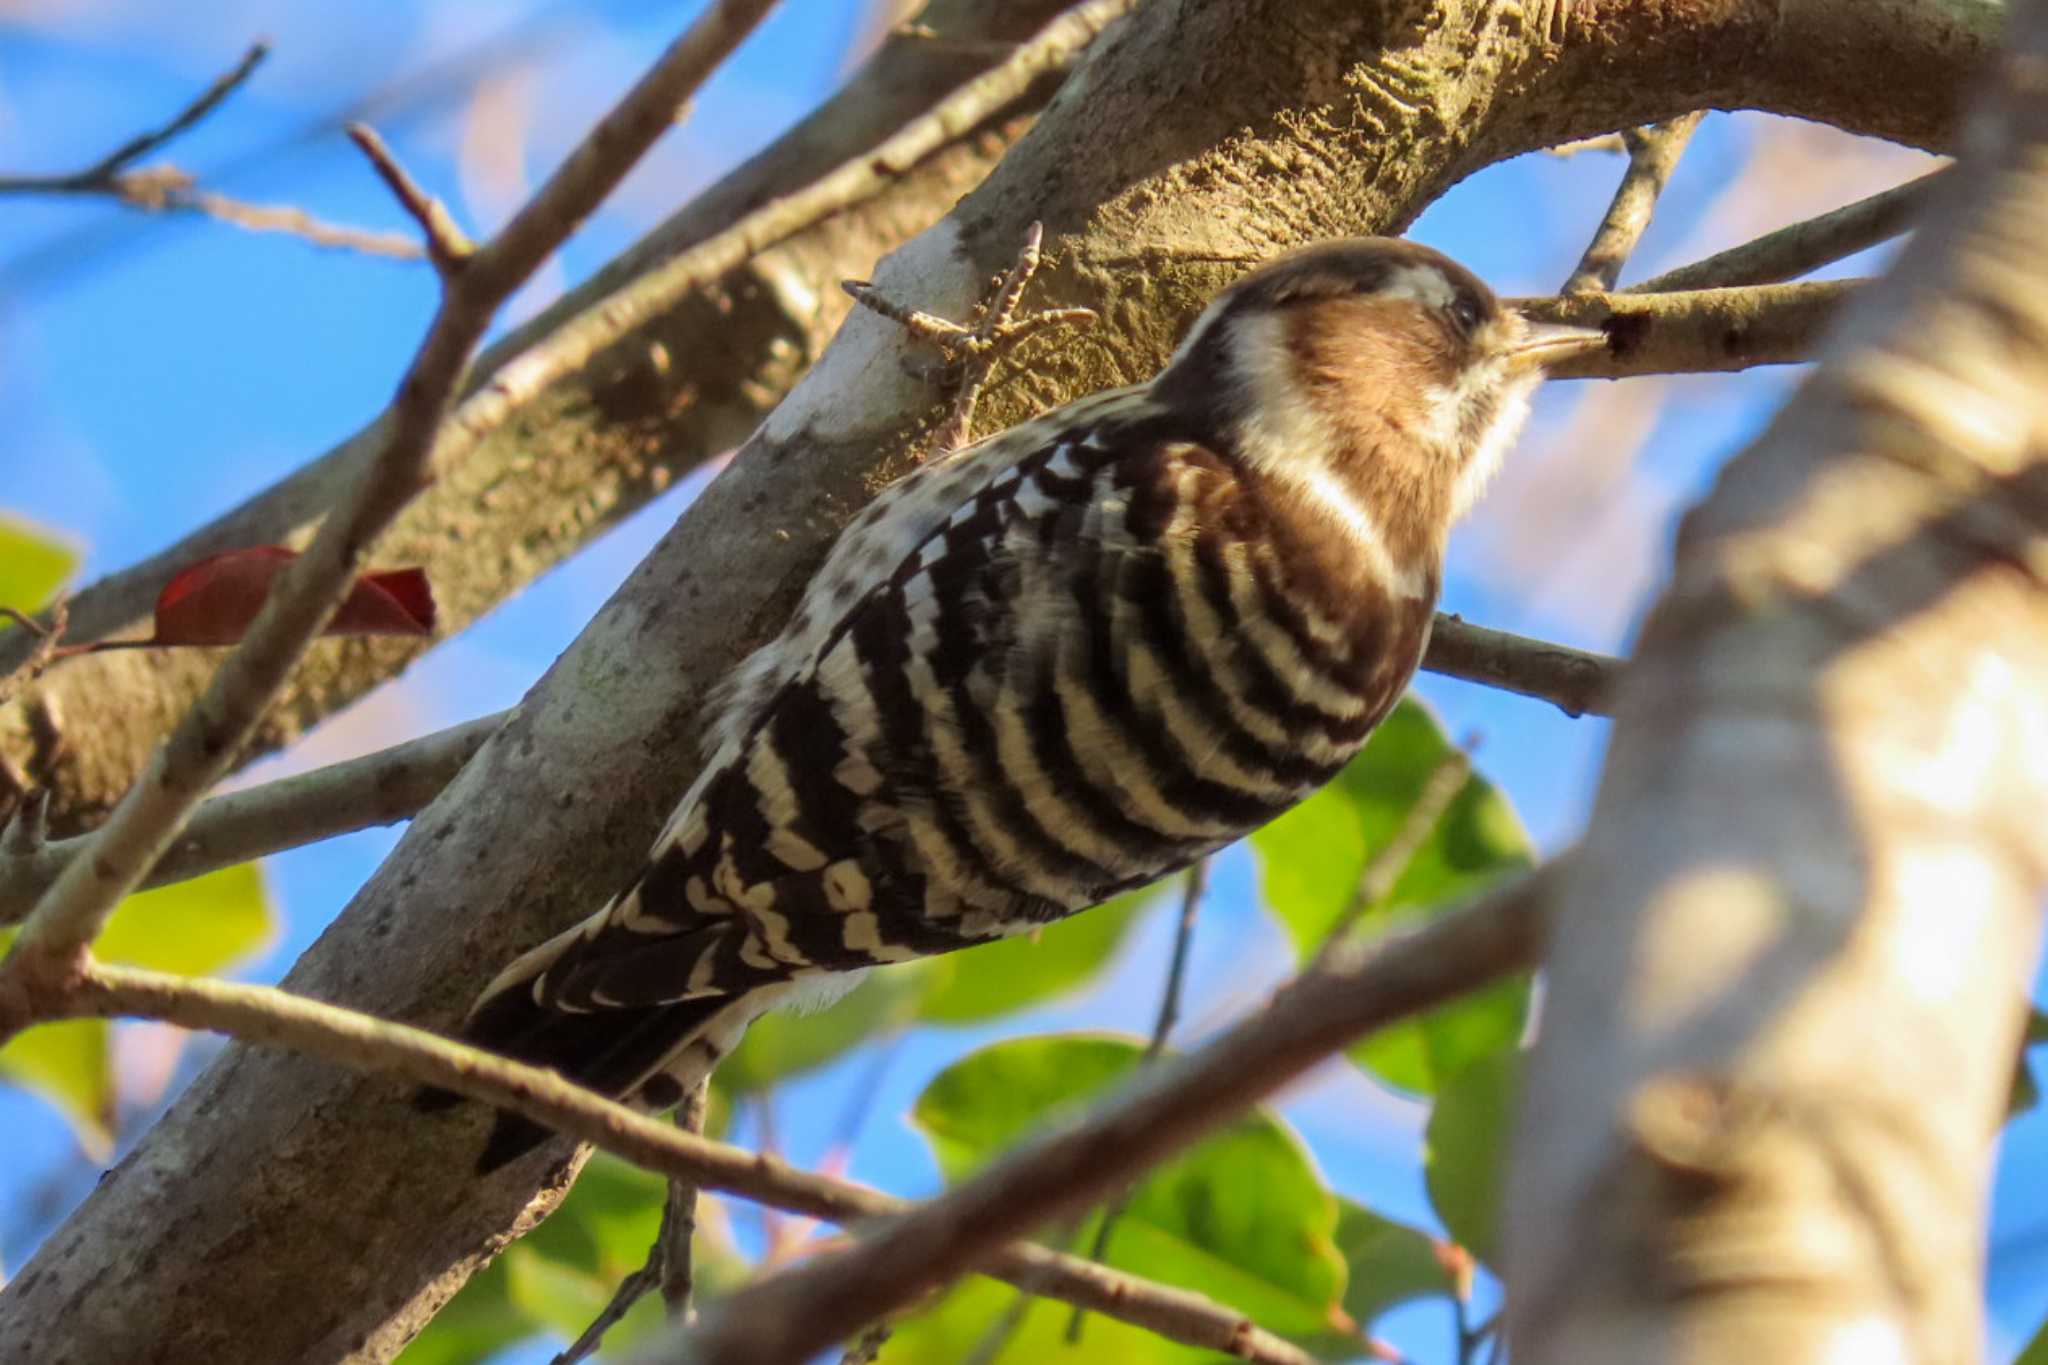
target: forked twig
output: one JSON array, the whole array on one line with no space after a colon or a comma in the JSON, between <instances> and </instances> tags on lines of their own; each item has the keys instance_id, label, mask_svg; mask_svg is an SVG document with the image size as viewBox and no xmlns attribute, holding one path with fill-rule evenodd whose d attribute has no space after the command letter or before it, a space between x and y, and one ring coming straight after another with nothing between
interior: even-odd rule
<instances>
[{"instance_id":1,"label":"forked twig","mask_svg":"<svg viewBox=\"0 0 2048 1365\"><path fill-rule=\"evenodd\" d=\"M1047 309L1016 316L1022 297L1041 262L1042 224L1034 221L1027 230L1025 242L1010 270L994 278L964 325L895 303L878 295L869 281L842 280L842 288L859 304L901 325L913 338L940 351L944 359L927 377L955 390L952 410L931 441L933 453L944 453L967 443L977 403L998 360L1034 335L1059 325L1087 326L1097 321L1097 314L1086 308Z\"/></svg>"}]
</instances>

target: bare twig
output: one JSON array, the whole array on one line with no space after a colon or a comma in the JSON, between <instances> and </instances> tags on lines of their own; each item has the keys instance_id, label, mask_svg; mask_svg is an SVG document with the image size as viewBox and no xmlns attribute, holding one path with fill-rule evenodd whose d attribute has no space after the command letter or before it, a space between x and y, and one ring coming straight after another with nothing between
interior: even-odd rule
<instances>
[{"instance_id":1,"label":"bare twig","mask_svg":"<svg viewBox=\"0 0 2048 1365\"><path fill-rule=\"evenodd\" d=\"M1696 111L1665 122L1626 131L1621 136L1631 159L1608 209L1578 265L1559 292L1567 295L1612 291L1625 264L1649 224L1657 200L1676 167L1702 115Z\"/></svg>"},{"instance_id":2,"label":"bare twig","mask_svg":"<svg viewBox=\"0 0 2048 1365\"><path fill-rule=\"evenodd\" d=\"M1615 657L1577 649L1468 623L1457 616L1438 613L1422 666L1425 670L1551 702L1573 717L1610 714L1611 688L1625 662Z\"/></svg>"},{"instance_id":3,"label":"bare twig","mask_svg":"<svg viewBox=\"0 0 2048 1365\"><path fill-rule=\"evenodd\" d=\"M65 174L0 176L0 194L101 195L148 212L194 211L249 230L289 233L321 246L346 248L377 255L417 259L421 250L403 236L326 223L296 208L256 205L197 188L191 174L167 164L131 171L133 163L162 148L206 117L251 76L269 50L266 43L253 44L238 64L216 80L167 124L129 140L90 166Z\"/></svg>"},{"instance_id":4,"label":"bare twig","mask_svg":"<svg viewBox=\"0 0 2048 1365\"><path fill-rule=\"evenodd\" d=\"M0 705L4 705L23 684L34 680L61 654L61 643L68 625L68 599L60 596L47 610L49 619L47 625L12 607L0 606L0 615L36 637L36 644L21 664L0 678Z\"/></svg>"},{"instance_id":5,"label":"bare twig","mask_svg":"<svg viewBox=\"0 0 2048 1365\"><path fill-rule=\"evenodd\" d=\"M509 711L495 713L366 755L241 790L207 798L197 806L181 834L139 885L146 888L189 879L230 865L354 831L412 817L445 786L491 734L512 715ZM0 846L0 925L19 922L69 863L91 845L93 834L45 843L26 853Z\"/></svg>"},{"instance_id":6,"label":"bare twig","mask_svg":"<svg viewBox=\"0 0 2048 1365\"><path fill-rule=\"evenodd\" d=\"M1350 901L1330 928L1312 961L1312 966L1323 966L1339 951L1368 912L1386 899L1470 777L1471 766L1469 746L1452 749L1430 772L1416 798L1389 839L1368 860Z\"/></svg>"},{"instance_id":7,"label":"bare twig","mask_svg":"<svg viewBox=\"0 0 2048 1365\"><path fill-rule=\"evenodd\" d=\"M1793 279L1905 232L1940 185L1953 183L1947 167L1830 212L1776 230L1751 241L1629 287L1626 293L1657 293L1768 284Z\"/></svg>"},{"instance_id":8,"label":"bare twig","mask_svg":"<svg viewBox=\"0 0 2048 1365\"><path fill-rule=\"evenodd\" d=\"M87 192L104 190L134 162L160 149L205 118L248 79L269 53L268 44L260 41L251 45L237 64L214 81L165 125L134 137L88 167L66 175L0 177L0 193L28 192Z\"/></svg>"},{"instance_id":9,"label":"bare twig","mask_svg":"<svg viewBox=\"0 0 2048 1365\"><path fill-rule=\"evenodd\" d=\"M780 1160L692 1135L576 1086L556 1073L476 1050L428 1032L277 990L94 963L87 963L75 988L61 1002L60 1017L144 1017L301 1051L355 1069L389 1074L460 1093L490 1105L518 1111L651 1171L844 1225L895 1215L915 1206L878 1190L797 1169ZM1310 1365L1308 1356L1201 1294L1155 1283L1029 1244L992 1248L976 1267L1009 1282L1092 1309L1184 1343L1274 1365ZM846 1335L878 1316L872 1313L837 1335Z\"/></svg>"},{"instance_id":10,"label":"bare twig","mask_svg":"<svg viewBox=\"0 0 2048 1365\"><path fill-rule=\"evenodd\" d=\"M672 1320L687 1323L693 1319L691 1304L694 1276L693 1240L697 1222L698 1188L686 1179L671 1177L665 1195L662 1221L643 1265L623 1279L607 1304L569 1347L555 1356L551 1365L575 1365L597 1351L605 1335L649 1292L659 1290ZM707 1094L706 1086L699 1082L673 1117L677 1128L696 1137L702 1134Z\"/></svg>"},{"instance_id":11,"label":"bare twig","mask_svg":"<svg viewBox=\"0 0 2048 1365\"><path fill-rule=\"evenodd\" d=\"M577 147L528 203L460 271L443 275L443 301L395 398L387 442L346 499L326 518L311 546L283 573L249 632L95 837L89 856L73 859L33 912L0 968L0 1041L11 1035L75 983L91 942L120 898L137 887L176 836L201 794L223 774L298 659L350 590L361 555L417 491L457 455L438 434L469 357L499 305L610 191L669 126L676 110L772 7L772 0L725 0L694 23Z\"/></svg>"},{"instance_id":12,"label":"bare twig","mask_svg":"<svg viewBox=\"0 0 2048 1365\"><path fill-rule=\"evenodd\" d=\"M902 325L914 338L939 350L946 359L935 377L957 389L949 418L930 438L933 453L945 453L967 443L980 396L998 359L1032 336L1056 326L1089 326L1099 318L1088 308L1046 309L1017 317L1017 308L1041 261L1042 224L1034 221L1027 229L1025 242L1010 270L991 281L988 292L962 325L879 297L867 281L844 281L841 286L856 302Z\"/></svg>"},{"instance_id":13,"label":"bare twig","mask_svg":"<svg viewBox=\"0 0 2048 1365\"><path fill-rule=\"evenodd\" d=\"M693 1321L694 1265L693 1240L697 1226L700 1192L693 1182L672 1178L666 1192L663 1218L656 1240L661 1267L659 1286L670 1319L685 1323ZM693 1135L702 1136L708 1100L708 1086L702 1081L685 1098L675 1117L676 1126Z\"/></svg>"},{"instance_id":14,"label":"bare twig","mask_svg":"<svg viewBox=\"0 0 2048 1365\"><path fill-rule=\"evenodd\" d=\"M800 1359L942 1284L1024 1231L1083 1209L1374 1028L1420 1012L1534 960L1540 937L1538 910L1548 874L1540 870L1370 951L1347 950L1284 989L1271 1005L1199 1051L1148 1069L1080 1123L1027 1142L973 1178L850 1247L765 1278L711 1310L687 1348L693 1365ZM685 1347L671 1339L648 1359L674 1359Z\"/></svg>"},{"instance_id":15,"label":"bare twig","mask_svg":"<svg viewBox=\"0 0 2048 1365\"><path fill-rule=\"evenodd\" d=\"M444 277L458 269L476 250L440 200L426 192L409 174L374 129L360 122L348 124L344 131L362 152L387 187L421 228L429 260Z\"/></svg>"},{"instance_id":16,"label":"bare twig","mask_svg":"<svg viewBox=\"0 0 2048 1365\"><path fill-rule=\"evenodd\" d=\"M1169 1037L1179 1018L1196 917L1206 890L1210 861L1204 857L1191 866L1186 873L1174 940L1157 1017L1142 1061L1147 1064L1157 1060L1164 1052ZM1105 1261L1115 1228L1129 1206L1130 1189L1121 1192L1105 1214L1088 1253L1089 1260ZM1065 1338L1070 1344L1079 1341L1086 1312L1077 1308L1069 1319Z\"/></svg>"}]
</instances>

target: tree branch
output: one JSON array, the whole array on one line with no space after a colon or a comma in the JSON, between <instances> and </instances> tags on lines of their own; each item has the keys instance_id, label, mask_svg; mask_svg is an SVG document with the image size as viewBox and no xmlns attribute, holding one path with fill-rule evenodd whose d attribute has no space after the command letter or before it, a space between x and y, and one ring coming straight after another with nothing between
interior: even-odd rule
<instances>
[{"instance_id":1,"label":"tree branch","mask_svg":"<svg viewBox=\"0 0 2048 1365\"><path fill-rule=\"evenodd\" d=\"M1552 702L1570 716L1610 714L1608 696L1623 666L1623 660L1468 623L1456 615L1437 614L1422 667L1434 672Z\"/></svg>"},{"instance_id":2,"label":"tree branch","mask_svg":"<svg viewBox=\"0 0 2048 1365\"><path fill-rule=\"evenodd\" d=\"M452 439L442 420L473 350L499 306L609 193L672 122L675 112L771 9L774 0L719 0L600 121L526 205L482 248L463 255L456 271L445 240L431 249L444 275L443 300L395 399L388 440L348 498L325 519L311 546L284 571L246 635L93 840L88 854L69 862L32 912L0 966L0 1043L70 988L92 942L121 897L136 889L176 836L202 794L224 774L296 662L351 589L362 556L415 493L441 471L451 470L473 444Z\"/></svg>"},{"instance_id":3,"label":"tree branch","mask_svg":"<svg viewBox=\"0 0 2048 1365\"><path fill-rule=\"evenodd\" d=\"M1028 1141L972 1178L900 1219L877 1228L857 1244L763 1279L708 1311L698 1332L666 1340L645 1354L646 1361L686 1359L693 1365L769 1365L798 1361L952 1279L996 1246L1087 1207L1378 1026L1421 1012L1533 961L1538 949L1538 911L1546 876L1538 872L1490 893L1473 905L1366 950L1338 950L1323 967L1296 980L1262 1010L1195 1053L1144 1069L1081 1122Z\"/></svg>"},{"instance_id":4,"label":"tree branch","mask_svg":"<svg viewBox=\"0 0 2048 1365\"><path fill-rule=\"evenodd\" d=\"M1836 310L1864 281L1838 280L1703 290L1678 294L1596 293L1510 301L1533 319L1601 327L1610 337L1607 350L1565 361L1551 370L1552 378L1619 378L1655 374L1728 372L1761 365L1797 363L1811 358L1815 342Z\"/></svg>"},{"instance_id":5,"label":"tree branch","mask_svg":"<svg viewBox=\"0 0 2048 1365\"><path fill-rule=\"evenodd\" d=\"M1629 287L1628 293L1660 293L1774 283L1798 277L1906 232L1940 187L1952 183L1945 168L1838 209L1774 231L1752 241Z\"/></svg>"},{"instance_id":6,"label":"tree branch","mask_svg":"<svg viewBox=\"0 0 2048 1365\"><path fill-rule=\"evenodd\" d=\"M436 796L512 712L493 714L363 756L201 801L181 834L141 883L143 889L187 879L255 858L367 828L410 818ZM0 845L0 925L19 922L68 864L90 846L93 836L87 835L12 850Z\"/></svg>"},{"instance_id":7,"label":"tree branch","mask_svg":"<svg viewBox=\"0 0 2048 1365\"><path fill-rule=\"evenodd\" d=\"M1614 197L1577 267L1558 292L1565 295L1612 292L1626 263L1649 224L1656 203L1703 116L1695 111L1664 123L1648 125L1621 134L1630 159Z\"/></svg>"},{"instance_id":8,"label":"tree branch","mask_svg":"<svg viewBox=\"0 0 2048 1365\"><path fill-rule=\"evenodd\" d=\"M1983 1357L1982 1230L1993 1136L2006 1105L2048 891L2048 774L2038 736L2048 736L2048 446L2048 172L2048 5L2028 0L2010 12L2015 54L1980 81L1989 105L1893 271L1843 311L1811 380L1684 519L1672 579L1617 690L1614 735L1588 836L1559 885L1541 1035L1525 1074L1506 1221L1511 1357L1524 1365L1856 1358L1962 1363Z\"/></svg>"},{"instance_id":9,"label":"tree branch","mask_svg":"<svg viewBox=\"0 0 2048 1365\"><path fill-rule=\"evenodd\" d=\"M221 76L165 125L134 137L88 167L65 174L0 176L0 195L21 194L101 195L149 212L194 211L249 230L287 232L317 245L352 249L371 254L417 259L420 247L403 236L326 223L296 209L253 205L211 192L197 191L192 176L168 164L131 172L132 163L159 150L204 119L246 82L270 50L262 41L251 46L237 65Z\"/></svg>"},{"instance_id":10,"label":"tree branch","mask_svg":"<svg viewBox=\"0 0 2048 1365\"><path fill-rule=\"evenodd\" d=\"M576 1086L550 1070L524 1065L409 1027L269 989L94 963L65 1004L69 1017L146 1018L288 1048L363 1072L402 1077L523 1113L647 1169L699 1188L722 1191L843 1225L900 1215L915 1205L871 1188L800 1170L774 1157L715 1142ZM1311 1365L1307 1356L1238 1313L1201 1296L1037 1246L992 1247L975 1263L1010 1283L1132 1323L1186 1344L1278 1365Z\"/></svg>"}]
</instances>

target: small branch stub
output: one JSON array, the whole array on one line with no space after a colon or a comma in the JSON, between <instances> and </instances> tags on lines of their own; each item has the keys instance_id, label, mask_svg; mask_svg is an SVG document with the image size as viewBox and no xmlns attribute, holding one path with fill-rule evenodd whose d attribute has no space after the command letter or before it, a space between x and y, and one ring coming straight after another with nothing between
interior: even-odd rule
<instances>
[{"instance_id":1,"label":"small branch stub","mask_svg":"<svg viewBox=\"0 0 2048 1365\"><path fill-rule=\"evenodd\" d=\"M441 201L426 192L404 168L379 135L369 126L359 122L349 124L345 130L395 197L421 227L429 260L444 279L452 275L473 255L476 249Z\"/></svg>"}]
</instances>

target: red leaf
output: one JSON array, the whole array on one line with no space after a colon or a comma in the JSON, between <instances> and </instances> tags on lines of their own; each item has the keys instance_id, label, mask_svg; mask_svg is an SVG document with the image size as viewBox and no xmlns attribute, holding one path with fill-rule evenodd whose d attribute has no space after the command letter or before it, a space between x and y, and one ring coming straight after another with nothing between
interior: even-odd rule
<instances>
[{"instance_id":1,"label":"red leaf","mask_svg":"<svg viewBox=\"0 0 2048 1365\"><path fill-rule=\"evenodd\" d=\"M297 553L279 546L260 546L221 552L195 562L176 574L161 592L155 607L155 632L150 644L218 646L237 644L252 623L278 575ZM430 635L436 611L424 570L412 568L361 574L323 635Z\"/></svg>"}]
</instances>

